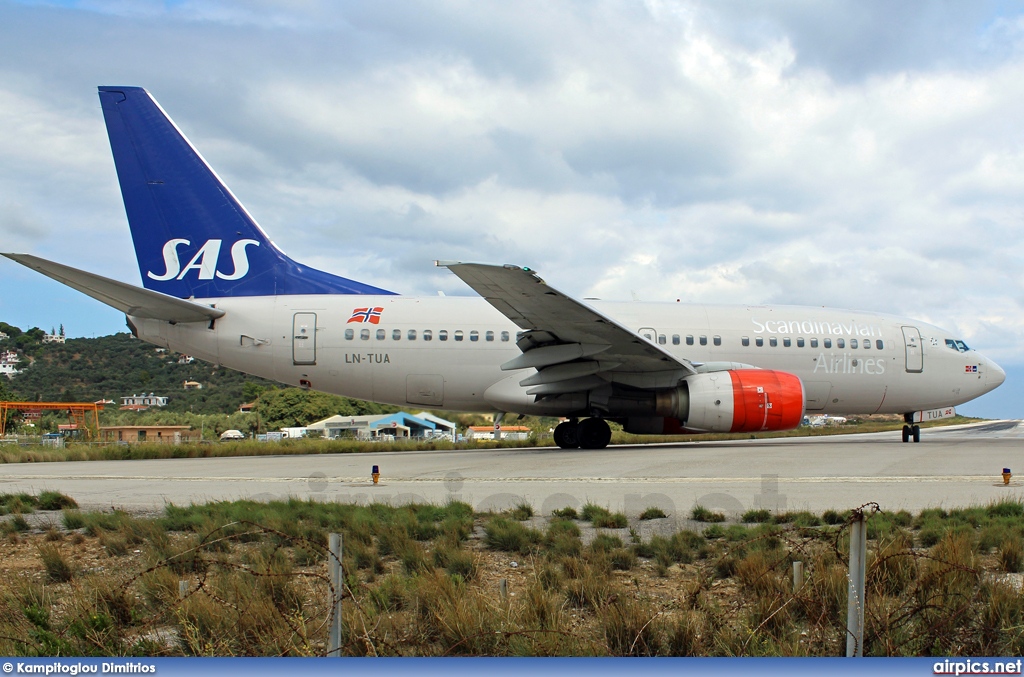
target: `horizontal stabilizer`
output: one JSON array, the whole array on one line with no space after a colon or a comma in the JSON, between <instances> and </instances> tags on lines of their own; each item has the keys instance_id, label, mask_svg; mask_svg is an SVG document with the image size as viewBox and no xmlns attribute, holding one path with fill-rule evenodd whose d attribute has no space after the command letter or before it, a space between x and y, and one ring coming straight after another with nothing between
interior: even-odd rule
<instances>
[{"instance_id":1,"label":"horizontal stabilizer","mask_svg":"<svg viewBox=\"0 0 1024 677\"><path fill-rule=\"evenodd\" d=\"M2 255L42 274L83 293L133 317L155 319L171 322L208 322L225 315L223 310L176 298L90 273L26 254L3 253Z\"/></svg>"}]
</instances>

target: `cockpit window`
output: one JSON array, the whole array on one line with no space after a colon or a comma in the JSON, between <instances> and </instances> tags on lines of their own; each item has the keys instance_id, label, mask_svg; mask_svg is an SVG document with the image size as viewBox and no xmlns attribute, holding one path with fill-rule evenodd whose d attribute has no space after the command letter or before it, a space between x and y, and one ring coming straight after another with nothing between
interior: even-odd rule
<instances>
[{"instance_id":1,"label":"cockpit window","mask_svg":"<svg viewBox=\"0 0 1024 677\"><path fill-rule=\"evenodd\" d=\"M969 350L968 346L964 342L960 340L955 340L946 338L945 341L945 345L950 348L959 352L968 352Z\"/></svg>"}]
</instances>

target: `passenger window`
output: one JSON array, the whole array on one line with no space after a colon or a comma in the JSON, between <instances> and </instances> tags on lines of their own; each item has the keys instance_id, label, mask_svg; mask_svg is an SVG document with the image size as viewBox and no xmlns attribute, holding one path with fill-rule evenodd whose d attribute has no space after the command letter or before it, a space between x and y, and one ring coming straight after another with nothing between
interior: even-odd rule
<instances>
[{"instance_id":1,"label":"passenger window","mask_svg":"<svg viewBox=\"0 0 1024 677\"><path fill-rule=\"evenodd\" d=\"M345 330L344 335L345 340L353 340L354 338L354 330L351 328L349 328Z\"/></svg>"},{"instance_id":2,"label":"passenger window","mask_svg":"<svg viewBox=\"0 0 1024 677\"><path fill-rule=\"evenodd\" d=\"M678 334L674 334L673 336L672 334L672 345L680 345L680 337Z\"/></svg>"},{"instance_id":3,"label":"passenger window","mask_svg":"<svg viewBox=\"0 0 1024 677\"><path fill-rule=\"evenodd\" d=\"M464 336L462 330L456 330L454 333L454 341L459 342L463 341Z\"/></svg>"},{"instance_id":4,"label":"passenger window","mask_svg":"<svg viewBox=\"0 0 1024 677\"><path fill-rule=\"evenodd\" d=\"M694 345L694 337L691 335L687 335L686 338L686 345L690 346Z\"/></svg>"},{"instance_id":5,"label":"passenger window","mask_svg":"<svg viewBox=\"0 0 1024 677\"><path fill-rule=\"evenodd\" d=\"M757 347L763 347L764 343L764 341L763 337L757 337L756 336L755 341Z\"/></svg>"},{"instance_id":6,"label":"passenger window","mask_svg":"<svg viewBox=\"0 0 1024 677\"><path fill-rule=\"evenodd\" d=\"M369 340L370 336L370 330L367 328L365 328L361 330L360 335L360 339L363 340Z\"/></svg>"},{"instance_id":7,"label":"passenger window","mask_svg":"<svg viewBox=\"0 0 1024 677\"><path fill-rule=\"evenodd\" d=\"M702 335L701 337L700 335L700 345L705 346L707 345L707 337Z\"/></svg>"},{"instance_id":8,"label":"passenger window","mask_svg":"<svg viewBox=\"0 0 1024 677\"><path fill-rule=\"evenodd\" d=\"M500 335L500 340L503 342L508 342L510 339L510 335L508 331L502 331Z\"/></svg>"},{"instance_id":9,"label":"passenger window","mask_svg":"<svg viewBox=\"0 0 1024 677\"><path fill-rule=\"evenodd\" d=\"M871 343L870 339L867 339L863 341L863 348L866 349L870 349L871 347Z\"/></svg>"},{"instance_id":10,"label":"passenger window","mask_svg":"<svg viewBox=\"0 0 1024 677\"><path fill-rule=\"evenodd\" d=\"M667 341L666 337L667 336L663 334L659 334L658 339L658 343L661 345L665 345Z\"/></svg>"},{"instance_id":11,"label":"passenger window","mask_svg":"<svg viewBox=\"0 0 1024 677\"><path fill-rule=\"evenodd\" d=\"M492 331L487 331L485 334L485 340L489 342L495 341L494 340L494 332Z\"/></svg>"},{"instance_id":12,"label":"passenger window","mask_svg":"<svg viewBox=\"0 0 1024 677\"><path fill-rule=\"evenodd\" d=\"M783 346L786 347L791 347L792 343L791 339L789 337L785 337L783 340Z\"/></svg>"},{"instance_id":13,"label":"passenger window","mask_svg":"<svg viewBox=\"0 0 1024 677\"><path fill-rule=\"evenodd\" d=\"M851 349L857 349L858 347L858 340L856 339L851 339L850 344Z\"/></svg>"},{"instance_id":14,"label":"passenger window","mask_svg":"<svg viewBox=\"0 0 1024 677\"><path fill-rule=\"evenodd\" d=\"M750 345L750 342L749 337L745 336L741 338L741 344L746 347Z\"/></svg>"},{"instance_id":15,"label":"passenger window","mask_svg":"<svg viewBox=\"0 0 1024 677\"><path fill-rule=\"evenodd\" d=\"M818 339L816 338L811 338L810 341L810 347L813 348L817 348L818 346Z\"/></svg>"},{"instance_id":16,"label":"passenger window","mask_svg":"<svg viewBox=\"0 0 1024 677\"><path fill-rule=\"evenodd\" d=\"M769 340L769 345L772 347L777 347L778 345L778 339L775 337L771 337Z\"/></svg>"},{"instance_id":17,"label":"passenger window","mask_svg":"<svg viewBox=\"0 0 1024 677\"><path fill-rule=\"evenodd\" d=\"M825 338L823 342L824 348L829 349L832 347L832 340L829 338Z\"/></svg>"},{"instance_id":18,"label":"passenger window","mask_svg":"<svg viewBox=\"0 0 1024 677\"><path fill-rule=\"evenodd\" d=\"M411 341L416 340L417 334L416 330L412 329L410 329L407 333L407 338Z\"/></svg>"},{"instance_id":19,"label":"passenger window","mask_svg":"<svg viewBox=\"0 0 1024 677\"><path fill-rule=\"evenodd\" d=\"M805 342L804 338L800 337L798 337L796 341L796 343L797 347L802 348L805 346Z\"/></svg>"},{"instance_id":20,"label":"passenger window","mask_svg":"<svg viewBox=\"0 0 1024 677\"><path fill-rule=\"evenodd\" d=\"M386 338L386 331L383 329L377 329L376 334L376 339L379 340L385 340Z\"/></svg>"},{"instance_id":21,"label":"passenger window","mask_svg":"<svg viewBox=\"0 0 1024 677\"><path fill-rule=\"evenodd\" d=\"M716 347L721 345L721 336L717 335L713 337L713 343Z\"/></svg>"},{"instance_id":22,"label":"passenger window","mask_svg":"<svg viewBox=\"0 0 1024 677\"><path fill-rule=\"evenodd\" d=\"M422 335L423 340L426 341L431 341L433 337L432 336L432 331L430 330L423 330Z\"/></svg>"},{"instance_id":23,"label":"passenger window","mask_svg":"<svg viewBox=\"0 0 1024 677\"><path fill-rule=\"evenodd\" d=\"M845 339L841 338L840 338L836 340L836 344L837 348L842 349L846 348L845 347Z\"/></svg>"},{"instance_id":24,"label":"passenger window","mask_svg":"<svg viewBox=\"0 0 1024 677\"><path fill-rule=\"evenodd\" d=\"M479 332L475 330L471 331L469 336L471 342L475 342L479 340Z\"/></svg>"},{"instance_id":25,"label":"passenger window","mask_svg":"<svg viewBox=\"0 0 1024 677\"><path fill-rule=\"evenodd\" d=\"M438 337L439 341L447 341L448 339L448 331L446 330L439 330L438 333Z\"/></svg>"},{"instance_id":26,"label":"passenger window","mask_svg":"<svg viewBox=\"0 0 1024 677\"><path fill-rule=\"evenodd\" d=\"M394 329L392 332L392 339L396 341L400 340L401 338L401 330L399 329Z\"/></svg>"},{"instance_id":27,"label":"passenger window","mask_svg":"<svg viewBox=\"0 0 1024 677\"><path fill-rule=\"evenodd\" d=\"M882 340L878 339L880 340L876 340L876 347L878 350L882 350L884 345Z\"/></svg>"}]
</instances>

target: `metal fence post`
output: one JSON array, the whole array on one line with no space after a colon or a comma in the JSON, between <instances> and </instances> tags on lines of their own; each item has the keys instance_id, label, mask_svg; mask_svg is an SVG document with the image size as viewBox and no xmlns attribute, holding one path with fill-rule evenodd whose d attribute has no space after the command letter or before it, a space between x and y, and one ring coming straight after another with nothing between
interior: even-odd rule
<instances>
[{"instance_id":1,"label":"metal fence post","mask_svg":"<svg viewBox=\"0 0 1024 677\"><path fill-rule=\"evenodd\" d=\"M794 594L798 592L802 589L804 582L804 566L802 561L793 561L793 590Z\"/></svg>"},{"instance_id":2,"label":"metal fence post","mask_svg":"<svg viewBox=\"0 0 1024 677\"><path fill-rule=\"evenodd\" d=\"M854 511L851 528L848 583L849 581L846 657L863 657L866 559L866 522L863 510Z\"/></svg>"},{"instance_id":3,"label":"metal fence post","mask_svg":"<svg viewBox=\"0 0 1024 677\"><path fill-rule=\"evenodd\" d=\"M329 538L329 577L333 589L332 608L332 619L329 631L327 657L340 657L342 641L342 604L343 582L342 559L342 533L330 533Z\"/></svg>"}]
</instances>

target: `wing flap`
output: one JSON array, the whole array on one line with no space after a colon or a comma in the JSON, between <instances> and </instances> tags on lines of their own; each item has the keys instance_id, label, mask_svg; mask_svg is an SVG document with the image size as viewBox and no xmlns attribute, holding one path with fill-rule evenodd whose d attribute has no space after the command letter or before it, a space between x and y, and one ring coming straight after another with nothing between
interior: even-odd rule
<instances>
[{"instance_id":1,"label":"wing flap","mask_svg":"<svg viewBox=\"0 0 1024 677\"><path fill-rule=\"evenodd\" d=\"M124 283L27 254L3 253L2 255L25 266L87 295L130 316L172 322L207 322L222 317L225 313L221 310Z\"/></svg>"}]
</instances>

